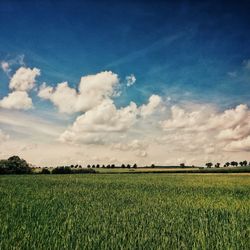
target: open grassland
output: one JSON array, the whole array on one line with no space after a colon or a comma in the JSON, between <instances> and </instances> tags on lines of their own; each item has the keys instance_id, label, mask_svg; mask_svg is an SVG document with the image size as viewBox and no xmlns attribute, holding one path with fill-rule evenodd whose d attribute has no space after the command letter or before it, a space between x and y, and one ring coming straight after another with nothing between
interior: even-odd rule
<instances>
[{"instance_id":1,"label":"open grassland","mask_svg":"<svg viewBox=\"0 0 250 250\"><path fill-rule=\"evenodd\" d=\"M15 176L0 176L0 249L250 249L249 237L250 233L250 176L217 174L211 175L159 174L126 174L100 175L37 175Z\"/></svg>"}]
</instances>

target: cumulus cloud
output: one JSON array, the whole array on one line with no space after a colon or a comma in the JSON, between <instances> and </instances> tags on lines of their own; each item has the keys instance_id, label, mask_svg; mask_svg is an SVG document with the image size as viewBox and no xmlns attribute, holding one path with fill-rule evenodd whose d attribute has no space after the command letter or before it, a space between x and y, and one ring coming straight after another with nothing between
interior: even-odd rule
<instances>
[{"instance_id":1,"label":"cumulus cloud","mask_svg":"<svg viewBox=\"0 0 250 250\"><path fill-rule=\"evenodd\" d=\"M154 113L161 103L162 101L161 97L157 95L151 95L149 99L148 104L145 105L145 104L141 106L140 110L142 111L140 112L142 117L146 117Z\"/></svg>"},{"instance_id":2,"label":"cumulus cloud","mask_svg":"<svg viewBox=\"0 0 250 250\"><path fill-rule=\"evenodd\" d=\"M136 79L134 75L132 73L131 75L126 77L126 83L127 81L126 85L129 87L133 85L136 81Z\"/></svg>"},{"instance_id":3,"label":"cumulus cloud","mask_svg":"<svg viewBox=\"0 0 250 250\"><path fill-rule=\"evenodd\" d=\"M60 141L77 141L81 140L88 143L93 139L93 142L98 142L102 141L100 133L104 133L109 132L109 133L116 132L123 132L127 130L135 123L136 119L137 111L138 113L136 104L132 102L127 106L123 108L117 109L112 100L105 100L98 106L92 109L77 117L76 121L75 121L70 129L65 131L60 137Z\"/></svg>"},{"instance_id":4,"label":"cumulus cloud","mask_svg":"<svg viewBox=\"0 0 250 250\"><path fill-rule=\"evenodd\" d=\"M182 129L188 131L206 131L216 129L223 129L234 128L238 125L244 122L248 121L249 115L249 111L247 106L242 104L233 109L226 110L222 113L220 113L207 106L202 106L202 105L194 110L189 111L184 109L177 106L171 106L171 118L161 122L162 128L166 130Z\"/></svg>"},{"instance_id":5,"label":"cumulus cloud","mask_svg":"<svg viewBox=\"0 0 250 250\"><path fill-rule=\"evenodd\" d=\"M27 91L31 90L34 86L35 85L36 77L40 75L40 70L36 68L30 69L31 68L20 67L12 77L10 81L9 87L14 90L21 91Z\"/></svg>"},{"instance_id":6,"label":"cumulus cloud","mask_svg":"<svg viewBox=\"0 0 250 250\"><path fill-rule=\"evenodd\" d=\"M0 101L0 106L1 108L12 109L21 109L25 110L29 109L33 107L32 100L29 96L28 93L34 86L35 85L36 77L40 75L40 70L36 68L30 69L31 68L20 67L12 77L9 84L9 88L13 90L14 91L10 93Z\"/></svg>"},{"instance_id":7,"label":"cumulus cloud","mask_svg":"<svg viewBox=\"0 0 250 250\"><path fill-rule=\"evenodd\" d=\"M233 141L227 145L225 146L225 150L228 151L245 151L249 152L250 150L250 135L245 138L241 139L242 140Z\"/></svg>"},{"instance_id":8,"label":"cumulus cloud","mask_svg":"<svg viewBox=\"0 0 250 250\"><path fill-rule=\"evenodd\" d=\"M60 137L59 141L65 142L100 143L104 143L112 138L117 138L117 133L124 133L131 129L143 116L144 120L147 116L148 117L154 113L161 102L161 97L154 95L149 98L148 104L138 107L134 102L130 102L130 104L124 107L117 108L112 99L108 98L104 99L99 105L87 111L83 114L79 115L71 127L64 132Z\"/></svg>"},{"instance_id":9,"label":"cumulus cloud","mask_svg":"<svg viewBox=\"0 0 250 250\"><path fill-rule=\"evenodd\" d=\"M214 152L227 151L239 148L243 151L248 149L248 137L250 134L250 111L247 106L242 104L237 106L233 109L229 109L222 112L216 111L216 110L205 105L189 110L175 106L171 108L170 118L160 123L164 131L171 133L167 138L174 145L180 144L184 150L196 151L204 148L204 154L210 154Z\"/></svg>"},{"instance_id":10,"label":"cumulus cloud","mask_svg":"<svg viewBox=\"0 0 250 250\"><path fill-rule=\"evenodd\" d=\"M0 106L1 108L12 109L21 109L26 110L32 108L32 99L28 96L27 92L23 91L14 91L14 92L7 94L9 95L5 97L1 100L0 101Z\"/></svg>"},{"instance_id":11,"label":"cumulus cloud","mask_svg":"<svg viewBox=\"0 0 250 250\"><path fill-rule=\"evenodd\" d=\"M55 88L48 86L45 84L42 85L39 91L38 96L44 99L50 100L57 108L58 106L59 111L64 113L85 112L100 105L103 101L112 97L115 93L115 88L119 82L118 75L110 71L105 71L94 75L90 75L82 77L77 90L73 88L69 87L67 82L59 83Z\"/></svg>"},{"instance_id":12,"label":"cumulus cloud","mask_svg":"<svg viewBox=\"0 0 250 250\"><path fill-rule=\"evenodd\" d=\"M67 129L59 138L60 141L65 142L78 143L76 142L101 144L106 142L108 138L115 137L112 133L121 133L129 130L141 117L145 118L150 116L155 112L162 101L160 96L156 95L152 95L149 99L148 103L139 107L133 102L124 107L117 108L113 100L116 95L116 90L119 83L118 75L110 71L106 71L96 74L82 77L80 82L77 88L70 87L67 82L60 83L55 87L47 86L45 83L41 85L38 95L41 98L49 100L58 108L60 112L69 114L78 112L82 113L76 119L72 126Z\"/></svg>"}]
</instances>

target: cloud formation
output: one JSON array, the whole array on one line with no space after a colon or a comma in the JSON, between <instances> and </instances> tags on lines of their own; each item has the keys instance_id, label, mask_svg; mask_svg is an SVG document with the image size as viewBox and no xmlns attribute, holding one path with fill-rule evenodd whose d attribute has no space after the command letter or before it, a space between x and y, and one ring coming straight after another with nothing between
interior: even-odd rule
<instances>
[{"instance_id":1,"label":"cloud formation","mask_svg":"<svg viewBox=\"0 0 250 250\"><path fill-rule=\"evenodd\" d=\"M113 101L109 97L105 100L99 105L92 109L77 117L77 118L71 127L64 132L60 137L60 140L64 142L77 142L81 141L83 143L99 143L97 142L103 143L108 139L117 137L117 133L124 133L131 129L142 117L144 118L148 117L154 113L161 100L162 99L158 96L155 95L150 97L147 105L143 105L139 107L133 102L126 106L125 107L117 108ZM116 132L116 135L112 134Z\"/></svg>"},{"instance_id":2,"label":"cloud formation","mask_svg":"<svg viewBox=\"0 0 250 250\"><path fill-rule=\"evenodd\" d=\"M93 142L101 141L101 139L96 140L98 135L100 139L103 133L124 132L128 130L136 121L136 117L138 112L136 104L132 102L127 106L123 108L117 109L112 100L106 100L96 107L77 117L71 128L67 130L61 135L60 140L65 142L68 141L80 141L90 143L90 139L93 138Z\"/></svg>"},{"instance_id":3,"label":"cloud formation","mask_svg":"<svg viewBox=\"0 0 250 250\"><path fill-rule=\"evenodd\" d=\"M162 102L162 98L160 96L156 95L151 95L149 99L148 104L143 104L140 109L141 116L144 117L150 116L152 114L157 110Z\"/></svg>"},{"instance_id":4,"label":"cloud formation","mask_svg":"<svg viewBox=\"0 0 250 250\"><path fill-rule=\"evenodd\" d=\"M171 137L175 144L183 145L183 150L187 149L190 150L197 150L197 148L204 148L205 153L209 153L217 151L233 151L235 150L248 151L249 149L248 145L250 133L250 109L245 105L241 104L232 109L230 109L220 112L206 105L195 106L188 110L175 106L171 107L170 118L160 123L163 130L168 133L172 133ZM179 135L180 137L173 138L173 134Z\"/></svg>"},{"instance_id":5,"label":"cloud formation","mask_svg":"<svg viewBox=\"0 0 250 250\"><path fill-rule=\"evenodd\" d=\"M35 85L36 77L40 75L40 70L36 68L31 69L31 68L20 67L12 77L9 84L9 88L14 90L15 91L27 91L31 90L34 86Z\"/></svg>"},{"instance_id":6,"label":"cloud formation","mask_svg":"<svg viewBox=\"0 0 250 250\"><path fill-rule=\"evenodd\" d=\"M103 101L112 97L115 93L115 88L119 82L118 75L110 71L105 71L94 75L90 75L82 77L79 84L77 89L69 87L67 82L60 83L54 88L45 84L42 85L39 91L38 96L44 99L50 100L58 109L60 112L65 113L85 112L100 105Z\"/></svg>"},{"instance_id":7,"label":"cloud formation","mask_svg":"<svg viewBox=\"0 0 250 250\"><path fill-rule=\"evenodd\" d=\"M136 81L136 79L134 75L135 74L131 74L131 75L126 77L127 84L126 82L127 87L129 87L133 85Z\"/></svg>"},{"instance_id":8,"label":"cloud formation","mask_svg":"<svg viewBox=\"0 0 250 250\"><path fill-rule=\"evenodd\" d=\"M131 162L137 160L146 164L157 163L154 159L158 159L158 164L182 162L193 164L197 162L212 161L215 156L218 161L237 153L250 152L250 109L242 103L234 108L221 111L209 104L201 103L197 105L191 102L177 105L172 105L171 97L165 102L167 96L151 95L144 104L138 105L133 101L123 106L118 106L115 102L120 81L118 75L110 71L101 72L94 75L83 76L75 89L66 82L59 83L55 87L49 86L44 83L39 87L38 96L43 99L50 101L59 111L58 116L63 117L61 113L72 114L72 116L64 116L71 120L76 115L75 120L69 125L57 123L51 124L44 120L36 119L32 122L29 117L24 119L22 115L7 116L7 109L19 109L26 110L33 107L32 99L27 94L35 87L36 79L40 74L40 69L20 67L10 80L9 86L12 91L0 101L0 123L9 135L9 126L14 130L10 132L29 136L33 141L27 141L26 145L37 144L36 148L25 147L26 150L21 150L23 143L19 142L18 150L23 153L38 151L41 147L40 140L48 140L42 147L46 149L46 143L53 141L57 147L61 146L64 153L72 147L72 154L81 148L87 151L88 155L95 154L98 159L111 159L107 157L115 153L115 158L122 162L129 158ZM0 129L0 139L7 138ZM14 149L16 142L7 142ZM71 151L66 154L71 159L70 155ZM11 112L21 112L12 110Z\"/></svg>"},{"instance_id":9,"label":"cloud formation","mask_svg":"<svg viewBox=\"0 0 250 250\"><path fill-rule=\"evenodd\" d=\"M33 107L32 100L25 91L14 91L14 92L7 94L9 95L5 97L1 100L0 101L0 106L1 108L10 109L20 109L27 110L32 108Z\"/></svg>"},{"instance_id":10,"label":"cloud formation","mask_svg":"<svg viewBox=\"0 0 250 250\"><path fill-rule=\"evenodd\" d=\"M14 90L1 100L0 101L0 108L11 109L21 109L25 110L30 109L33 107L32 100L29 96L28 93L34 86L36 81L36 77L40 75L40 70L36 68L30 69L31 68L20 67L15 73L10 80L9 87L12 90Z\"/></svg>"}]
</instances>

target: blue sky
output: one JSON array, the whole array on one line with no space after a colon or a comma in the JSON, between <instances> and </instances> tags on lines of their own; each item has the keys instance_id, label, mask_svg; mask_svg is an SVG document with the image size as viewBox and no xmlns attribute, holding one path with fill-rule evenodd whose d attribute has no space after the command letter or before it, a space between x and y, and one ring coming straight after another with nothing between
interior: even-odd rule
<instances>
[{"instance_id":1,"label":"blue sky","mask_svg":"<svg viewBox=\"0 0 250 250\"><path fill-rule=\"evenodd\" d=\"M9 92L9 85L10 79L18 68L22 66L41 69L41 74L36 80L37 88L44 82L52 87L66 80L71 88L77 88L81 77L109 70L119 75L120 96L112 98L117 108L126 107L132 100L139 106L146 104L151 95L159 95L164 100L171 100L171 105L187 103L210 105L221 111L235 107L240 104L250 105L250 17L249 13L250 1L73 1L26 1L1 0L0 5L0 62L8 62L11 66L11 72L9 76L1 69L0 74L0 99L6 96ZM52 112L54 116L64 120L65 124L70 125L79 114L78 112L66 118L63 114L55 113L56 107L52 102L39 98L35 87L30 93L35 108L27 112L39 116L48 115L48 111ZM136 77L136 83L129 87L126 86L126 77L132 74Z\"/></svg>"},{"instance_id":2,"label":"blue sky","mask_svg":"<svg viewBox=\"0 0 250 250\"><path fill-rule=\"evenodd\" d=\"M39 67L43 73L40 79L52 84L67 80L72 86L78 84L79 79L82 75L95 73L104 70L111 70L118 73L121 78L132 73L136 75L137 85L127 91L128 99L134 99L140 102L144 101L152 91L157 93L177 91L181 96L182 92L192 92L192 98L211 100L219 103L221 97L231 104L238 101L239 97L243 101L249 103L249 96L245 94L250 90L249 75L244 72L242 62L250 57L250 26L249 9L250 5L247 1L231 4L226 1L212 2L168 1L128 1L59 1L1 1L0 20L0 31L1 37L0 58L4 60L21 55L25 55L25 63L31 67ZM7 80L2 71L0 80L3 85ZM228 72L238 72L237 77L229 77Z\"/></svg>"}]
</instances>

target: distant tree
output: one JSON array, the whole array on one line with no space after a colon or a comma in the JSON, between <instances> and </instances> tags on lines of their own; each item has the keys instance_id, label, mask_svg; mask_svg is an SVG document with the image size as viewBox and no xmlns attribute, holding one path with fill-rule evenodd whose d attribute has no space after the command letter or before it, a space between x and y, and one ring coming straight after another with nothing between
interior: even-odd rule
<instances>
[{"instance_id":1,"label":"distant tree","mask_svg":"<svg viewBox=\"0 0 250 250\"><path fill-rule=\"evenodd\" d=\"M105 168L105 165L102 165L102 168Z\"/></svg>"},{"instance_id":2,"label":"distant tree","mask_svg":"<svg viewBox=\"0 0 250 250\"><path fill-rule=\"evenodd\" d=\"M82 168L81 164L80 166L79 164L79 168Z\"/></svg>"},{"instance_id":3,"label":"distant tree","mask_svg":"<svg viewBox=\"0 0 250 250\"><path fill-rule=\"evenodd\" d=\"M13 156L5 160L0 160L0 174L26 174L31 173L32 170L28 163L24 160L20 158L17 156Z\"/></svg>"},{"instance_id":4,"label":"distant tree","mask_svg":"<svg viewBox=\"0 0 250 250\"><path fill-rule=\"evenodd\" d=\"M129 165L128 163L127 168L131 168L130 163Z\"/></svg>"},{"instance_id":5,"label":"distant tree","mask_svg":"<svg viewBox=\"0 0 250 250\"><path fill-rule=\"evenodd\" d=\"M155 168L155 165L153 164L151 164L151 168Z\"/></svg>"},{"instance_id":6,"label":"distant tree","mask_svg":"<svg viewBox=\"0 0 250 250\"><path fill-rule=\"evenodd\" d=\"M110 168L110 164L109 165L108 163L107 168Z\"/></svg>"},{"instance_id":7,"label":"distant tree","mask_svg":"<svg viewBox=\"0 0 250 250\"><path fill-rule=\"evenodd\" d=\"M135 164L134 163L133 168L137 168L137 164Z\"/></svg>"},{"instance_id":8,"label":"distant tree","mask_svg":"<svg viewBox=\"0 0 250 250\"><path fill-rule=\"evenodd\" d=\"M234 161L233 160L230 164L232 165L230 166L234 166L237 167L238 166L238 162Z\"/></svg>"},{"instance_id":9,"label":"distant tree","mask_svg":"<svg viewBox=\"0 0 250 250\"><path fill-rule=\"evenodd\" d=\"M126 167L124 163L123 165L122 163L121 168L125 168Z\"/></svg>"},{"instance_id":10,"label":"distant tree","mask_svg":"<svg viewBox=\"0 0 250 250\"><path fill-rule=\"evenodd\" d=\"M44 167L40 173L43 174L50 174L50 173L49 169L45 168Z\"/></svg>"},{"instance_id":11,"label":"distant tree","mask_svg":"<svg viewBox=\"0 0 250 250\"><path fill-rule=\"evenodd\" d=\"M213 165L214 164L210 162L205 164L207 167L207 168L211 168Z\"/></svg>"},{"instance_id":12,"label":"distant tree","mask_svg":"<svg viewBox=\"0 0 250 250\"><path fill-rule=\"evenodd\" d=\"M220 167L220 163L216 163L215 166L215 168L219 168Z\"/></svg>"},{"instance_id":13,"label":"distant tree","mask_svg":"<svg viewBox=\"0 0 250 250\"><path fill-rule=\"evenodd\" d=\"M95 168L95 165L92 165L92 168Z\"/></svg>"},{"instance_id":14,"label":"distant tree","mask_svg":"<svg viewBox=\"0 0 250 250\"><path fill-rule=\"evenodd\" d=\"M180 166L180 167L184 168L185 167L185 163L181 163Z\"/></svg>"},{"instance_id":15,"label":"distant tree","mask_svg":"<svg viewBox=\"0 0 250 250\"><path fill-rule=\"evenodd\" d=\"M101 166L98 164L97 163L96 168L99 168Z\"/></svg>"},{"instance_id":16,"label":"distant tree","mask_svg":"<svg viewBox=\"0 0 250 250\"><path fill-rule=\"evenodd\" d=\"M225 164L226 167L229 167L230 165L229 161L228 163L227 161Z\"/></svg>"},{"instance_id":17,"label":"distant tree","mask_svg":"<svg viewBox=\"0 0 250 250\"><path fill-rule=\"evenodd\" d=\"M70 164L70 168L74 168L74 167L73 163L71 166Z\"/></svg>"},{"instance_id":18,"label":"distant tree","mask_svg":"<svg viewBox=\"0 0 250 250\"><path fill-rule=\"evenodd\" d=\"M87 168L90 168L92 166L88 165L87 164Z\"/></svg>"},{"instance_id":19,"label":"distant tree","mask_svg":"<svg viewBox=\"0 0 250 250\"><path fill-rule=\"evenodd\" d=\"M115 168L115 165L113 164L112 163L111 168Z\"/></svg>"},{"instance_id":20,"label":"distant tree","mask_svg":"<svg viewBox=\"0 0 250 250\"><path fill-rule=\"evenodd\" d=\"M247 161L245 159L243 162L243 166L247 166Z\"/></svg>"}]
</instances>

